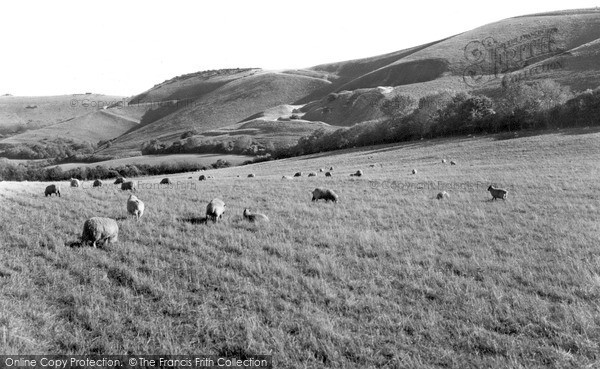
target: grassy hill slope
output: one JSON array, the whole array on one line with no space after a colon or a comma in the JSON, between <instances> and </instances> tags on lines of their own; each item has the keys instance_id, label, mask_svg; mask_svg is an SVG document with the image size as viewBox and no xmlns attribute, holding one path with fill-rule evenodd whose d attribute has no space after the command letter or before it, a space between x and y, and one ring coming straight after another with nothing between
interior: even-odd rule
<instances>
[{"instance_id":1,"label":"grassy hill slope","mask_svg":"<svg viewBox=\"0 0 600 369\"><path fill-rule=\"evenodd\" d=\"M98 94L76 94L72 95L48 96L28 97L6 96L0 96L0 135L6 137L23 131L36 129L62 122L97 110L106 105L118 102L123 101L123 97L117 96L110 96Z\"/></svg>"},{"instance_id":2,"label":"grassy hill slope","mask_svg":"<svg viewBox=\"0 0 600 369\"><path fill-rule=\"evenodd\" d=\"M88 142L95 144L99 141L112 139L121 135L137 125L140 121L112 112L114 111L106 109L88 113L65 122L47 126L39 129L30 131L10 137L0 141L0 145L5 144L13 145L16 144L30 144L39 142L45 139L62 138L75 139L73 140Z\"/></svg>"},{"instance_id":3,"label":"grassy hill slope","mask_svg":"<svg viewBox=\"0 0 600 369\"><path fill-rule=\"evenodd\" d=\"M250 116L276 106L297 100L329 83L323 79L291 74L272 72L263 72L235 80L205 95L164 118L119 137L110 148L102 151L103 155L124 152L138 153L143 142L157 138L166 141L178 139L183 133L192 130L199 133L234 124Z\"/></svg>"},{"instance_id":4,"label":"grassy hill slope","mask_svg":"<svg viewBox=\"0 0 600 369\"><path fill-rule=\"evenodd\" d=\"M158 187L160 177L142 178L137 196L146 203L146 212L139 222L127 217L125 203L128 194L111 185L96 189L64 188L62 197L43 198L45 183L0 183L0 215L4 246L0 248L0 325L6 334L0 353L143 354L155 353L236 355L272 354L276 368L401 367L421 368L440 367L594 367L599 361L600 237L599 213L600 132L577 130L498 141L491 137L456 138L358 149L205 172L217 178L203 182L187 180L188 174L173 176L174 187ZM116 218L120 226L119 243L98 249L77 246L84 219L95 215ZM223 222L202 224L205 204L218 196L228 205ZM340 196L339 204L309 201L314 187L332 187ZM282 175L334 166L334 176L281 180ZM250 224L240 217L245 206L266 213L271 221L267 224ZM492 183L509 189L508 200L492 201L486 187ZM438 202L434 196L443 189L452 197ZM348 176L359 168L366 173L362 178ZM441 158L456 160L455 166L441 164ZM257 178L245 178L251 171Z\"/></svg>"}]
</instances>

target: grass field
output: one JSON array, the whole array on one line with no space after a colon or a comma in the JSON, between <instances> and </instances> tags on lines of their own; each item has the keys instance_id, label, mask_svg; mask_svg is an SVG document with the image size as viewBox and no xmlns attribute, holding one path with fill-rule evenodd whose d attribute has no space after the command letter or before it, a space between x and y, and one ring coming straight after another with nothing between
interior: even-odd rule
<instances>
[{"instance_id":1,"label":"grass field","mask_svg":"<svg viewBox=\"0 0 600 369\"><path fill-rule=\"evenodd\" d=\"M192 163L208 167L220 159L228 161L233 165L239 165L248 160L252 160L253 156L237 155L215 154L172 154L170 155L147 155L103 161L91 163L68 163L55 165L65 171L79 167L95 167L99 165L108 168L115 168L129 164L138 165L154 165L184 163Z\"/></svg>"},{"instance_id":2,"label":"grass field","mask_svg":"<svg viewBox=\"0 0 600 369\"><path fill-rule=\"evenodd\" d=\"M600 366L600 182L600 131L578 130L509 139L504 136L468 137L383 146L310 156L206 172L216 179L199 182L196 173L173 176L174 188L156 187L161 177L142 178L137 196L146 203L146 214L138 221L127 217L125 206L127 195L111 185L99 189L62 187L63 197L43 198L45 183L0 183L0 325L5 333L0 353L194 354L199 353L241 356L245 354L272 354L276 368L429 368L591 368ZM119 220L119 242L96 250L77 243L85 218L102 215ZM216 196L228 204L223 222L202 224L206 204ZM342 198L338 204L310 201L314 187L332 187ZM266 224L249 224L240 217L245 206L264 213L272 220ZM281 176L333 167L334 178L317 177L282 180ZM507 201L492 201L486 187L493 183L509 190ZM434 198L441 189L449 192L450 199L439 201ZM362 178L348 176L359 168L366 173ZM441 164L443 158L456 161L457 165ZM246 178L251 171L257 178Z\"/></svg>"}]
</instances>

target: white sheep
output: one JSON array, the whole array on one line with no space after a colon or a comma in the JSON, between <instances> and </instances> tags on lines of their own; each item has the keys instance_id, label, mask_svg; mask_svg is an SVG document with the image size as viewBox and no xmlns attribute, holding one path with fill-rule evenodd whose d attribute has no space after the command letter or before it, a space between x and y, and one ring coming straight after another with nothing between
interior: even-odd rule
<instances>
[{"instance_id":1,"label":"white sheep","mask_svg":"<svg viewBox=\"0 0 600 369\"><path fill-rule=\"evenodd\" d=\"M222 217L225 211L225 207L226 207L223 201L217 198L215 198L207 205L206 212L206 219L208 220L212 218L213 222L217 222L218 219L222 219Z\"/></svg>"},{"instance_id":2,"label":"white sheep","mask_svg":"<svg viewBox=\"0 0 600 369\"><path fill-rule=\"evenodd\" d=\"M412 172L413 176L415 174L417 174L417 170L415 169L413 169Z\"/></svg>"},{"instance_id":3,"label":"white sheep","mask_svg":"<svg viewBox=\"0 0 600 369\"><path fill-rule=\"evenodd\" d=\"M260 213L251 212L250 209L246 208L243 212L243 217L248 220L252 222L261 222L259 221L269 222L269 218L265 215Z\"/></svg>"},{"instance_id":4,"label":"white sheep","mask_svg":"<svg viewBox=\"0 0 600 369\"><path fill-rule=\"evenodd\" d=\"M452 165L456 165L456 162L455 161L451 161L450 164Z\"/></svg>"},{"instance_id":5,"label":"white sheep","mask_svg":"<svg viewBox=\"0 0 600 369\"><path fill-rule=\"evenodd\" d=\"M332 177L332 173L328 171L328 172L325 173L325 176L328 177Z\"/></svg>"},{"instance_id":6,"label":"white sheep","mask_svg":"<svg viewBox=\"0 0 600 369\"><path fill-rule=\"evenodd\" d=\"M145 208L145 204L135 196L136 195L131 194L128 199L127 202L127 209L128 213L134 216L138 219L143 215Z\"/></svg>"},{"instance_id":7,"label":"white sheep","mask_svg":"<svg viewBox=\"0 0 600 369\"><path fill-rule=\"evenodd\" d=\"M171 185L172 183L173 182L169 179L171 178L163 178L160 183L161 184Z\"/></svg>"},{"instance_id":8,"label":"white sheep","mask_svg":"<svg viewBox=\"0 0 600 369\"><path fill-rule=\"evenodd\" d=\"M80 187L80 181L77 179L72 178L70 181L70 186L73 187Z\"/></svg>"},{"instance_id":9,"label":"white sheep","mask_svg":"<svg viewBox=\"0 0 600 369\"><path fill-rule=\"evenodd\" d=\"M93 187L101 187L103 184L101 180L100 179L96 179L93 183Z\"/></svg>"},{"instance_id":10,"label":"white sheep","mask_svg":"<svg viewBox=\"0 0 600 369\"><path fill-rule=\"evenodd\" d=\"M119 229L117 224L114 219L99 217L93 217L85 221L81 238L82 244L87 244L92 242L92 246L96 248L98 242L104 244L105 242L114 243L118 241L118 233Z\"/></svg>"},{"instance_id":11,"label":"white sheep","mask_svg":"<svg viewBox=\"0 0 600 369\"><path fill-rule=\"evenodd\" d=\"M119 177L115 180L114 184L121 184L125 182L125 178L123 177Z\"/></svg>"},{"instance_id":12,"label":"white sheep","mask_svg":"<svg viewBox=\"0 0 600 369\"><path fill-rule=\"evenodd\" d=\"M358 170L354 173L350 174L350 176L355 176L359 177L363 175L363 174L362 170Z\"/></svg>"},{"instance_id":13,"label":"white sheep","mask_svg":"<svg viewBox=\"0 0 600 369\"><path fill-rule=\"evenodd\" d=\"M495 199L500 198L504 200L506 199L508 191L503 189L499 189L495 188L491 185L488 187L488 191L489 191L493 197L492 201L493 200L497 200Z\"/></svg>"},{"instance_id":14,"label":"white sheep","mask_svg":"<svg viewBox=\"0 0 600 369\"><path fill-rule=\"evenodd\" d=\"M294 177L301 177L302 176L302 172L296 172L294 175Z\"/></svg>"},{"instance_id":15,"label":"white sheep","mask_svg":"<svg viewBox=\"0 0 600 369\"><path fill-rule=\"evenodd\" d=\"M248 178L254 178L255 176L255 174L254 173L250 173L249 175L248 173Z\"/></svg>"},{"instance_id":16,"label":"white sheep","mask_svg":"<svg viewBox=\"0 0 600 369\"><path fill-rule=\"evenodd\" d=\"M313 177L318 175L314 172L310 172L308 175L308 177Z\"/></svg>"},{"instance_id":17,"label":"white sheep","mask_svg":"<svg viewBox=\"0 0 600 369\"><path fill-rule=\"evenodd\" d=\"M327 189L317 188L312 192L313 198L312 196L312 201L317 201L320 199L324 199L326 202L332 200L330 201L337 202L339 198L339 197L333 190Z\"/></svg>"},{"instance_id":18,"label":"white sheep","mask_svg":"<svg viewBox=\"0 0 600 369\"><path fill-rule=\"evenodd\" d=\"M448 161L446 159L442 159L442 163L444 164Z\"/></svg>"}]
</instances>

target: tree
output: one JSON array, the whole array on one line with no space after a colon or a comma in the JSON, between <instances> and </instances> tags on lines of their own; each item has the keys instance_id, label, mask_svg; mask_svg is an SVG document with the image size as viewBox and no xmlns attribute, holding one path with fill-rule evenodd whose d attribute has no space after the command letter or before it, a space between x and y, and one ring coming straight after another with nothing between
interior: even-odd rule
<instances>
[{"instance_id":1,"label":"tree","mask_svg":"<svg viewBox=\"0 0 600 369\"><path fill-rule=\"evenodd\" d=\"M406 116L417 107L417 101L413 97L406 95L397 95L390 99L385 99L381 105L380 110L387 116L392 118Z\"/></svg>"}]
</instances>

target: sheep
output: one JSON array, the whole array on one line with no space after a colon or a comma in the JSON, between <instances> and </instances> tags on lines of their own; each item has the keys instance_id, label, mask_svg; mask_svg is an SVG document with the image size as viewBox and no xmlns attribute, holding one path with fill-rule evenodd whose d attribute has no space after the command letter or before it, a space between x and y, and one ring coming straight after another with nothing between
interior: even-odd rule
<instances>
[{"instance_id":1,"label":"sheep","mask_svg":"<svg viewBox=\"0 0 600 369\"><path fill-rule=\"evenodd\" d=\"M506 199L508 191L507 190L495 188L491 185L490 185L487 190L490 192L493 197L492 201L498 199L496 198L500 198L504 200Z\"/></svg>"},{"instance_id":2,"label":"sheep","mask_svg":"<svg viewBox=\"0 0 600 369\"><path fill-rule=\"evenodd\" d=\"M292 179L292 177L284 175L282 176L282 180L287 180Z\"/></svg>"},{"instance_id":3,"label":"sheep","mask_svg":"<svg viewBox=\"0 0 600 369\"><path fill-rule=\"evenodd\" d=\"M93 182L93 187L101 187L103 184L101 180L97 179Z\"/></svg>"},{"instance_id":4,"label":"sheep","mask_svg":"<svg viewBox=\"0 0 600 369\"><path fill-rule=\"evenodd\" d=\"M328 177L332 177L332 173L328 171L328 172L325 173L325 176Z\"/></svg>"},{"instance_id":5,"label":"sheep","mask_svg":"<svg viewBox=\"0 0 600 369\"><path fill-rule=\"evenodd\" d=\"M455 161L451 161L450 164L452 165L456 165L456 162Z\"/></svg>"},{"instance_id":6,"label":"sheep","mask_svg":"<svg viewBox=\"0 0 600 369\"><path fill-rule=\"evenodd\" d=\"M203 181L207 179L207 177L203 174L199 176L199 181Z\"/></svg>"},{"instance_id":7,"label":"sheep","mask_svg":"<svg viewBox=\"0 0 600 369\"><path fill-rule=\"evenodd\" d=\"M61 197L60 192L60 186L56 185L57 184L53 184L48 186L47 186L45 190L45 197L53 195L51 194L55 194L60 197Z\"/></svg>"},{"instance_id":8,"label":"sheep","mask_svg":"<svg viewBox=\"0 0 600 369\"><path fill-rule=\"evenodd\" d=\"M169 185L172 184L172 180L171 182L170 178L163 178L160 183L161 184L165 184Z\"/></svg>"},{"instance_id":9,"label":"sheep","mask_svg":"<svg viewBox=\"0 0 600 369\"><path fill-rule=\"evenodd\" d=\"M446 159L442 159L442 164L444 164L448 161Z\"/></svg>"},{"instance_id":10,"label":"sheep","mask_svg":"<svg viewBox=\"0 0 600 369\"><path fill-rule=\"evenodd\" d=\"M449 194L445 191L441 192L437 194L437 199L440 200L445 198L449 198Z\"/></svg>"},{"instance_id":11,"label":"sheep","mask_svg":"<svg viewBox=\"0 0 600 369\"><path fill-rule=\"evenodd\" d=\"M294 175L294 177L301 177L302 176L302 172L296 172Z\"/></svg>"},{"instance_id":12,"label":"sheep","mask_svg":"<svg viewBox=\"0 0 600 369\"><path fill-rule=\"evenodd\" d=\"M114 184L121 184L125 182L125 178L123 177L119 177L115 180Z\"/></svg>"},{"instance_id":13,"label":"sheep","mask_svg":"<svg viewBox=\"0 0 600 369\"><path fill-rule=\"evenodd\" d=\"M308 175L308 177L313 177L318 175L314 172L310 172Z\"/></svg>"},{"instance_id":14,"label":"sheep","mask_svg":"<svg viewBox=\"0 0 600 369\"><path fill-rule=\"evenodd\" d=\"M412 172L413 176L415 174L417 174L417 170L415 169L413 169Z\"/></svg>"},{"instance_id":15,"label":"sheep","mask_svg":"<svg viewBox=\"0 0 600 369\"><path fill-rule=\"evenodd\" d=\"M334 168L332 165L329 170L332 171L334 170Z\"/></svg>"},{"instance_id":16,"label":"sheep","mask_svg":"<svg viewBox=\"0 0 600 369\"><path fill-rule=\"evenodd\" d=\"M70 186L73 187L80 187L80 181L77 179L72 178L70 181Z\"/></svg>"},{"instance_id":17,"label":"sheep","mask_svg":"<svg viewBox=\"0 0 600 369\"><path fill-rule=\"evenodd\" d=\"M255 213L251 212L247 207L243 212L243 217L248 220L252 222L261 222L259 221L269 222L269 218L265 215L260 213Z\"/></svg>"},{"instance_id":18,"label":"sheep","mask_svg":"<svg viewBox=\"0 0 600 369\"><path fill-rule=\"evenodd\" d=\"M254 173L250 173L249 175L248 173L248 178L254 178L255 176L255 174Z\"/></svg>"},{"instance_id":19,"label":"sheep","mask_svg":"<svg viewBox=\"0 0 600 369\"><path fill-rule=\"evenodd\" d=\"M323 168L319 168L319 172L324 172L324 169Z\"/></svg>"},{"instance_id":20,"label":"sheep","mask_svg":"<svg viewBox=\"0 0 600 369\"><path fill-rule=\"evenodd\" d=\"M327 201L331 201L336 202L338 201L339 197L333 190L327 189L316 188L312 193L313 197L312 196L312 201L318 201L319 199L323 199Z\"/></svg>"},{"instance_id":21,"label":"sheep","mask_svg":"<svg viewBox=\"0 0 600 369\"><path fill-rule=\"evenodd\" d=\"M136 191L137 186L135 182L133 181L126 181L128 182L123 182L121 185L121 190L125 191L126 190Z\"/></svg>"},{"instance_id":22,"label":"sheep","mask_svg":"<svg viewBox=\"0 0 600 369\"><path fill-rule=\"evenodd\" d=\"M136 195L131 194L128 199L127 202L127 209L128 213L134 216L138 219L143 215L145 208L145 207L144 203L135 196Z\"/></svg>"},{"instance_id":23,"label":"sheep","mask_svg":"<svg viewBox=\"0 0 600 369\"><path fill-rule=\"evenodd\" d=\"M349 175L351 176L355 176L359 177L363 175L363 174L362 170L356 170L358 171Z\"/></svg>"},{"instance_id":24,"label":"sheep","mask_svg":"<svg viewBox=\"0 0 600 369\"><path fill-rule=\"evenodd\" d=\"M215 198L207 205L206 212L206 220L211 219L214 221L212 222L217 222L218 219L222 219L223 215L225 211L225 205L223 201L217 198Z\"/></svg>"},{"instance_id":25,"label":"sheep","mask_svg":"<svg viewBox=\"0 0 600 369\"><path fill-rule=\"evenodd\" d=\"M214 179L214 176L210 175L209 175L205 178L210 179Z\"/></svg>"},{"instance_id":26,"label":"sheep","mask_svg":"<svg viewBox=\"0 0 600 369\"><path fill-rule=\"evenodd\" d=\"M96 248L98 242L104 244L105 242L114 243L118 242L118 233L119 229L115 220L110 218L98 217L93 217L86 220L84 224L81 238L82 244L88 244L91 242L93 247Z\"/></svg>"}]
</instances>

